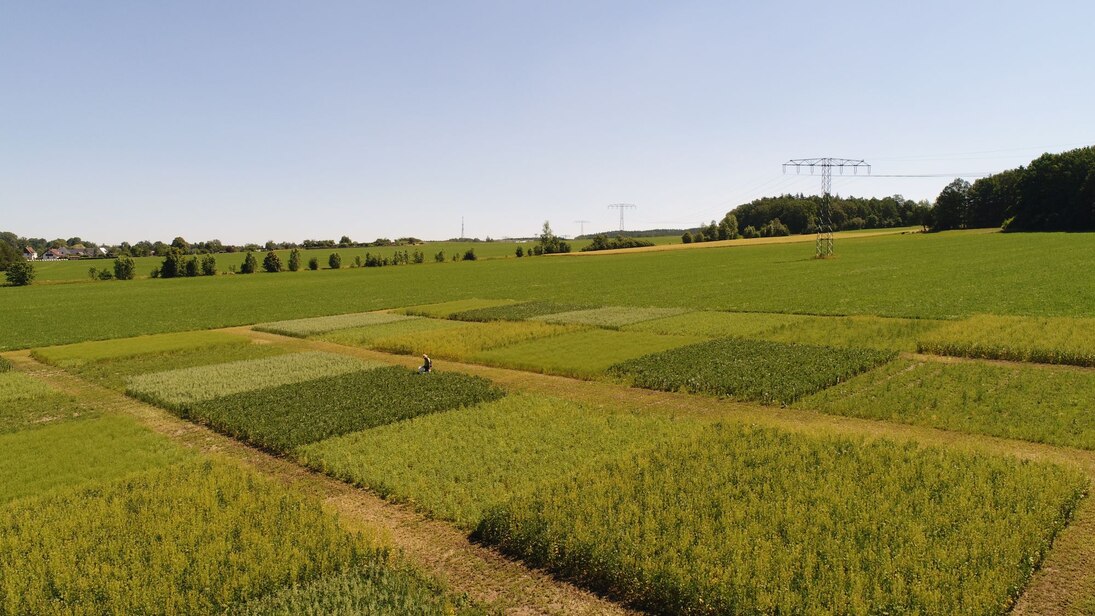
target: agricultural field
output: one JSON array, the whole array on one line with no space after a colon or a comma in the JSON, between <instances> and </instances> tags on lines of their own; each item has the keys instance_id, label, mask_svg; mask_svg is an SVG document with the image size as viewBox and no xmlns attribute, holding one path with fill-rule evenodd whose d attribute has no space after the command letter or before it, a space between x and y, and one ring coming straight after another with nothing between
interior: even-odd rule
<instances>
[{"instance_id":1,"label":"agricultural field","mask_svg":"<svg viewBox=\"0 0 1095 616\"><path fill-rule=\"evenodd\" d=\"M245 343L249 341L243 337L216 331L199 331L170 334L153 335L119 340L85 342L62 346L37 349L33 352L34 357L41 361L63 367L72 367L103 360L123 358L153 353L164 353L175 351Z\"/></svg>"},{"instance_id":2,"label":"agricultural field","mask_svg":"<svg viewBox=\"0 0 1095 616\"><path fill-rule=\"evenodd\" d=\"M1055 364L1069 364L1095 367L1095 318L1037 318L990 315L978 315L922 336L918 345L921 352L946 355Z\"/></svg>"},{"instance_id":3,"label":"agricultural field","mask_svg":"<svg viewBox=\"0 0 1095 616\"><path fill-rule=\"evenodd\" d=\"M531 494L521 495L488 513L475 535L513 555L653 613L872 613L995 614L1010 605L1083 494L1086 482L1079 474L1058 467L880 441L817 438L735 425L713 426L697 439L672 441L601 466L586 469Z\"/></svg>"},{"instance_id":4,"label":"agricultural field","mask_svg":"<svg viewBox=\"0 0 1095 616\"><path fill-rule=\"evenodd\" d=\"M660 318L668 317L684 313L686 309L674 308L610 307L604 307L557 313L533 317L534 320L555 324L588 325L612 329L618 329L624 326Z\"/></svg>"},{"instance_id":5,"label":"agricultural field","mask_svg":"<svg viewBox=\"0 0 1095 616\"><path fill-rule=\"evenodd\" d=\"M54 389L42 381L32 379L18 372L0 373L0 435L29 427L46 425L80 417L89 417L95 415L93 411L84 408L70 397Z\"/></svg>"},{"instance_id":6,"label":"agricultural field","mask_svg":"<svg viewBox=\"0 0 1095 616\"><path fill-rule=\"evenodd\" d=\"M317 336L318 339L350 346L371 347L376 341L386 339L397 339L407 336L431 332L435 335L442 335L445 330L454 329L459 329L462 323L440 319L430 318L411 317L404 320L381 324L358 327L334 331Z\"/></svg>"},{"instance_id":7,"label":"agricultural field","mask_svg":"<svg viewBox=\"0 0 1095 616\"><path fill-rule=\"evenodd\" d=\"M424 352L434 357L463 361L471 360L480 352L523 342L536 340L578 331L580 327L531 322L513 322L494 321L485 323L473 322L456 322L457 326L438 330L429 330L379 338L369 344L374 349L401 354L416 354Z\"/></svg>"},{"instance_id":8,"label":"agricultural field","mask_svg":"<svg viewBox=\"0 0 1095 616\"><path fill-rule=\"evenodd\" d=\"M412 318L407 316L389 313L380 313L372 312L340 315L267 323L255 326L255 330L303 338L333 331L400 321Z\"/></svg>"},{"instance_id":9,"label":"agricultural field","mask_svg":"<svg viewBox=\"0 0 1095 616\"><path fill-rule=\"evenodd\" d=\"M425 305L413 306L400 310L403 314L441 319L449 318L453 314L474 310L503 307L513 303L513 300L499 299L482 299L472 298Z\"/></svg>"},{"instance_id":10,"label":"agricultural field","mask_svg":"<svg viewBox=\"0 0 1095 616\"><path fill-rule=\"evenodd\" d=\"M665 335L691 335L712 338L760 338L764 333L787 326L798 325L809 321L812 317L807 316L769 313L697 311L640 322L622 327L623 331L641 331Z\"/></svg>"},{"instance_id":11,"label":"agricultural field","mask_svg":"<svg viewBox=\"0 0 1095 616\"><path fill-rule=\"evenodd\" d=\"M795 406L836 414L884 420L1087 449L1095 448L1095 371L1032 365L1000 365L976 362L947 363L931 361L899 360L885 367L863 374L844 383L798 401Z\"/></svg>"},{"instance_id":12,"label":"agricultural field","mask_svg":"<svg viewBox=\"0 0 1095 616\"><path fill-rule=\"evenodd\" d=\"M740 339L719 339L651 354L614 365L608 371L639 387L669 391L684 391L732 397L770 404L789 404L800 397L831 386L892 359L894 353L864 349L834 349L815 346Z\"/></svg>"},{"instance_id":13,"label":"agricultural field","mask_svg":"<svg viewBox=\"0 0 1095 616\"><path fill-rule=\"evenodd\" d=\"M584 309L588 307L574 304L566 304L548 300L536 300L489 307L466 310L449 314L446 318L465 321L487 322L492 321L522 321L542 316Z\"/></svg>"}]
</instances>

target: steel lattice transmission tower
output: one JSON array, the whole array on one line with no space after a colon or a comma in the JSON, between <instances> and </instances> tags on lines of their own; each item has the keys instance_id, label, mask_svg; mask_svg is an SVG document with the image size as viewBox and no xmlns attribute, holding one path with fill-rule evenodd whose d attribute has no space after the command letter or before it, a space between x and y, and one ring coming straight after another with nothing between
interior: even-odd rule
<instances>
[{"instance_id":1,"label":"steel lattice transmission tower","mask_svg":"<svg viewBox=\"0 0 1095 616\"><path fill-rule=\"evenodd\" d=\"M584 224L591 222L592 221L586 220L575 220L574 222L581 225L581 228L580 235L584 235Z\"/></svg>"},{"instance_id":2,"label":"steel lattice transmission tower","mask_svg":"<svg viewBox=\"0 0 1095 616\"><path fill-rule=\"evenodd\" d=\"M609 209L618 209L620 217L620 231L625 231L625 210L630 209L635 209L638 207L634 204L622 203L621 203L607 205Z\"/></svg>"},{"instance_id":3,"label":"steel lattice transmission tower","mask_svg":"<svg viewBox=\"0 0 1095 616\"><path fill-rule=\"evenodd\" d=\"M857 175L860 169L865 169L867 174L870 174L871 166L863 160L836 158L811 158L809 159L792 159L783 164L783 173L787 172L788 167L794 167L797 173L801 173L803 168L808 168L812 176L819 169L822 177L822 200L817 219L816 258L827 258L833 256L833 226L831 214L831 203L832 171L835 166L842 176L846 168Z\"/></svg>"}]
</instances>

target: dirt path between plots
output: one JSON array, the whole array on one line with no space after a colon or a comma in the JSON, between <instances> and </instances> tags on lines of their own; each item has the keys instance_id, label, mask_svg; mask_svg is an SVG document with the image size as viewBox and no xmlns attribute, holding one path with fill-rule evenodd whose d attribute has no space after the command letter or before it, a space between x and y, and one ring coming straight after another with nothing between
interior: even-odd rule
<instances>
[{"instance_id":1,"label":"dirt path between plots","mask_svg":"<svg viewBox=\"0 0 1095 616\"><path fill-rule=\"evenodd\" d=\"M487 548L470 542L466 534L445 522L430 519L407 507L387 502L374 494L304 468L290 460L272 455L109 389L90 383L60 369L37 362L25 352L4 353L19 371L40 379L98 409L132 415L149 428L204 453L219 454L238 461L295 489L318 498L338 514L341 522L349 528L380 536L401 552L406 560L439 579L453 590L514 615L565 614L636 614L615 604L539 571L532 570Z\"/></svg>"},{"instance_id":2,"label":"dirt path between plots","mask_svg":"<svg viewBox=\"0 0 1095 616\"><path fill-rule=\"evenodd\" d=\"M596 381L591 381L464 363L438 360L435 364L439 370L451 370L482 376L508 388L575 400L595 406L608 405L713 420L730 419L796 431L911 440L930 445L963 448L971 450L1076 466L1095 482L1095 451L1090 451L897 423L824 414L805 410L761 406L702 396L661 392ZM1015 614L1053 616L1078 614L1080 601L1095 605L1095 499L1089 496L1079 506L1070 525L1059 534L1041 569L1035 574L1014 609ZM322 350L413 367L421 363L418 357L396 355L316 340L303 340L241 328L231 328L233 332L250 336L255 340L289 345L303 349ZM935 361L936 356L913 357Z\"/></svg>"}]
</instances>

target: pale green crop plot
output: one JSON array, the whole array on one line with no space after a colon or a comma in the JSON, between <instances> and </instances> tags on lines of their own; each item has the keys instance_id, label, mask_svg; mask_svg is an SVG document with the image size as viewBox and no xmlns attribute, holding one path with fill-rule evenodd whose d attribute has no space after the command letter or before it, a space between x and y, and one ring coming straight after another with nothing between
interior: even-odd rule
<instances>
[{"instance_id":1,"label":"pale green crop plot","mask_svg":"<svg viewBox=\"0 0 1095 616\"><path fill-rule=\"evenodd\" d=\"M527 492L546 481L555 480L587 466L600 464L634 449L684 435L697 434L702 425L697 422L586 406L552 397L516 394L477 406L414 419L326 440L300 448L298 456L307 464L348 482L368 487L393 500L409 502L439 518L453 520L463 528L474 528L489 507L503 503L514 494Z\"/></svg>"},{"instance_id":2,"label":"pale green crop plot","mask_svg":"<svg viewBox=\"0 0 1095 616\"><path fill-rule=\"evenodd\" d=\"M540 316L585 309L589 306L558 302L550 300L535 300L492 307L475 309L449 314L447 318L465 321L487 322L492 321L521 321Z\"/></svg>"},{"instance_id":3,"label":"pale green crop plot","mask_svg":"<svg viewBox=\"0 0 1095 616\"><path fill-rule=\"evenodd\" d=\"M1056 364L1070 364L1095 367L1095 318L1046 317L1042 318L988 315L978 315L924 335L919 342L919 351L936 354Z\"/></svg>"},{"instance_id":4,"label":"pale green crop plot","mask_svg":"<svg viewBox=\"0 0 1095 616\"><path fill-rule=\"evenodd\" d=\"M439 330L430 330L380 338L372 342L370 346L377 349L395 353L408 354L426 353L432 356L462 361L470 359L478 352L521 342L545 338L582 329L577 326L556 325L537 322L518 322L493 321L484 323L472 322L455 322L455 326Z\"/></svg>"},{"instance_id":5,"label":"pale green crop plot","mask_svg":"<svg viewBox=\"0 0 1095 616\"><path fill-rule=\"evenodd\" d=\"M228 463L209 461L177 465L121 480L24 499L0 508L0 614L218 614L232 605L289 584L347 570L385 558L362 537L349 534L317 503Z\"/></svg>"},{"instance_id":6,"label":"pale green crop plot","mask_svg":"<svg viewBox=\"0 0 1095 616\"><path fill-rule=\"evenodd\" d=\"M0 373L0 434L19 430L30 427L60 422L78 417L89 417L97 413L81 407L70 397L54 389L45 383L17 372Z\"/></svg>"},{"instance_id":7,"label":"pale green crop plot","mask_svg":"<svg viewBox=\"0 0 1095 616\"><path fill-rule=\"evenodd\" d=\"M579 310L532 317L532 320L558 324L587 325L605 328L618 329L624 326L650 320L682 314L689 310L677 308L625 307L612 306L607 307Z\"/></svg>"},{"instance_id":8,"label":"pale green crop plot","mask_svg":"<svg viewBox=\"0 0 1095 616\"><path fill-rule=\"evenodd\" d=\"M216 331L196 331L188 332L143 336L114 340L83 342L69 345L43 348L34 350L32 356L44 362L65 367L79 365L85 363L150 353L165 352L238 343L248 340L242 336Z\"/></svg>"},{"instance_id":9,"label":"pale green crop plot","mask_svg":"<svg viewBox=\"0 0 1095 616\"><path fill-rule=\"evenodd\" d=\"M399 314L384 312L367 312L274 322L261 324L254 326L255 330L302 338L338 330L393 322L416 318Z\"/></svg>"},{"instance_id":10,"label":"pale green crop plot","mask_svg":"<svg viewBox=\"0 0 1095 616\"><path fill-rule=\"evenodd\" d=\"M598 467L585 468L569 478L520 496L488 513L475 536L514 556L653 613L732 613L829 614L866 613L991 614L1003 613L1018 594L1083 495L1088 483L1078 471L1055 466L884 441L816 437L736 425L710 426L700 438L675 440Z\"/></svg>"},{"instance_id":11,"label":"pale green crop plot","mask_svg":"<svg viewBox=\"0 0 1095 616\"><path fill-rule=\"evenodd\" d=\"M734 337L741 338L760 337L766 332L791 324L803 323L812 318L808 316L771 313L696 311L642 322L622 327L623 331L642 331L666 335L690 335L714 338Z\"/></svg>"},{"instance_id":12,"label":"pale green crop plot","mask_svg":"<svg viewBox=\"0 0 1095 616\"><path fill-rule=\"evenodd\" d=\"M379 362L371 362L343 355L320 352L302 352L264 358L178 369L135 376L128 380L126 390L128 394L149 402L170 408L181 408L193 403L249 391L302 382L324 377L334 376L384 366Z\"/></svg>"},{"instance_id":13,"label":"pale green crop plot","mask_svg":"<svg viewBox=\"0 0 1095 616\"><path fill-rule=\"evenodd\" d=\"M1002 365L974 362L947 363L928 361L901 360L799 401L795 407L820 410L827 413L876 419L1095 450L1095 371L1035 365Z\"/></svg>"},{"instance_id":14,"label":"pale green crop plot","mask_svg":"<svg viewBox=\"0 0 1095 616\"><path fill-rule=\"evenodd\" d=\"M515 344L478 353L472 358L477 362L509 368L584 378L597 377L614 364L648 354L699 342L703 338L688 336L662 336L645 332L627 332L599 329L593 329L554 336Z\"/></svg>"},{"instance_id":15,"label":"pale green crop plot","mask_svg":"<svg viewBox=\"0 0 1095 616\"><path fill-rule=\"evenodd\" d=\"M383 339L400 337L418 332L439 332L446 329L460 327L461 323L447 320L428 318L414 318L401 321L334 331L317 336L318 339L351 346L371 347L375 341Z\"/></svg>"},{"instance_id":16,"label":"pale green crop plot","mask_svg":"<svg viewBox=\"0 0 1095 616\"><path fill-rule=\"evenodd\" d=\"M115 478L189 459L191 454L162 437L150 432L128 417L104 416L92 419L67 422L0 435L0 468L6 469L0 475L0 503L70 485Z\"/></svg>"},{"instance_id":17,"label":"pale green crop plot","mask_svg":"<svg viewBox=\"0 0 1095 616\"><path fill-rule=\"evenodd\" d=\"M849 316L845 317L802 317L802 320L761 333L756 337L767 340L837 347L859 347L900 351L915 351L920 337L950 323L936 320L887 318L871 316Z\"/></svg>"},{"instance_id":18,"label":"pale green crop plot","mask_svg":"<svg viewBox=\"0 0 1095 616\"><path fill-rule=\"evenodd\" d=\"M503 299L481 299L474 298L457 300L431 304L421 305L404 308L399 311L405 314L437 318L447 318L453 314L477 309L497 307L515 303L515 300Z\"/></svg>"}]
</instances>

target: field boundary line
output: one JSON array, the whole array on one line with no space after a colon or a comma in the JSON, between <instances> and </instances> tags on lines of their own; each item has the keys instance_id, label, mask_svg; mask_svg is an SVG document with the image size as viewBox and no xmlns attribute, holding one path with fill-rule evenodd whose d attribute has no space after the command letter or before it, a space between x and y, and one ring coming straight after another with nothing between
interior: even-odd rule
<instances>
[{"instance_id":1,"label":"field boundary line","mask_svg":"<svg viewBox=\"0 0 1095 616\"><path fill-rule=\"evenodd\" d=\"M122 393L84 380L59 368L39 362L26 350L0 353L11 361L16 370L41 380L89 405L106 412L130 415L151 430L200 452L225 456L295 489L317 498L338 515L341 524L352 530L365 530L381 537L397 550L404 560L442 581L452 590L514 615L555 614L636 614L625 608L538 570L531 569L486 547L470 542L466 534L447 522L430 519L407 506L386 501L370 491L356 487L304 467L289 459L276 456L214 431L207 427L181 419L167 411L126 396ZM287 342L286 347L300 346L288 341L307 342L277 335Z\"/></svg>"},{"instance_id":2,"label":"field boundary line","mask_svg":"<svg viewBox=\"0 0 1095 616\"><path fill-rule=\"evenodd\" d=\"M925 362L946 363L975 363L988 364L1006 367L1028 366L1085 372L1095 372L1095 366L1084 366L1072 364L1054 363L983 358L915 352L901 352L901 358Z\"/></svg>"}]
</instances>

